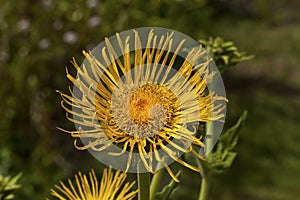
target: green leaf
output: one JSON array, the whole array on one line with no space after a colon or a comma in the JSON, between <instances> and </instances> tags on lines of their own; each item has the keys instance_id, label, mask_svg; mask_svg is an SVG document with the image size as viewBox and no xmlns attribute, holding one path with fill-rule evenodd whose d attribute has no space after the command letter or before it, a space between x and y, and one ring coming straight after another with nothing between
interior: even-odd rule
<instances>
[{"instance_id":1,"label":"green leaf","mask_svg":"<svg viewBox=\"0 0 300 200\"><path fill-rule=\"evenodd\" d=\"M12 199L14 198L13 191L21 187L19 184L17 184L18 181L22 175L22 173L20 173L15 176L11 178L12 177L8 176L4 177L5 176L0 175L0 199L3 200L1 199L7 200Z\"/></svg>"},{"instance_id":2,"label":"green leaf","mask_svg":"<svg viewBox=\"0 0 300 200\"><path fill-rule=\"evenodd\" d=\"M237 155L237 153L235 149L238 143L238 134L247 117L247 111L244 111L242 115L239 118L236 124L230 128L223 134L221 136L218 142L214 151L207 156L207 162L204 162L205 168L209 170L210 172L215 173L221 173L227 168L231 167L232 164Z\"/></svg>"},{"instance_id":3,"label":"green leaf","mask_svg":"<svg viewBox=\"0 0 300 200\"><path fill-rule=\"evenodd\" d=\"M9 200L14 199L14 195L13 194L9 194L3 198L5 199L3 200Z\"/></svg>"},{"instance_id":4,"label":"green leaf","mask_svg":"<svg viewBox=\"0 0 300 200\"><path fill-rule=\"evenodd\" d=\"M226 51L237 51L238 50L237 47L233 46L229 46L231 47L226 48Z\"/></svg>"},{"instance_id":5,"label":"green leaf","mask_svg":"<svg viewBox=\"0 0 300 200\"><path fill-rule=\"evenodd\" d=\"M233 46L234 45L233 42L225 42L221 44L223 45L222 46L223 48Z\"/></svg>"},{"instance_id":6,"label":"green leaf","mask_svg":"<svg viewBox=\"0 0 300 200\"><path fill-rule=\"evenodd\" d=\"M220 136L219 143L222 143L226 149L231 150L235 148L237 144L238 140L238 135L237 135L240 129L244 123L247 117L248 112L246 111L244 111L242 115L239 118L236 124L230 128L223 134Z\"/></svg>"},{"instance_id":7,"label":"green leaf","mask_svg":"<svg viewBox=\"0 0 300 200\"><path fill-rule=\"evenodd\" d=\"M221 58L224 62L224 64L229 64L229 56L223 55L225 56L221 56Z\"/></svg>"},{"instance_id":8,"label":"green leaf","mask_svg":"<svg viewBox=\"0 0 300 200\"><path fill-rule=\"evenodd\" d=\"M162 191L155 194L154 199L155 200L172 200L172 196L174 193L179 183L174 181L173 179L169 184L164 187ZM181 175L181 171L179 171L176 175L177 179L180 180Z\"/></svg>"}]
</instances>

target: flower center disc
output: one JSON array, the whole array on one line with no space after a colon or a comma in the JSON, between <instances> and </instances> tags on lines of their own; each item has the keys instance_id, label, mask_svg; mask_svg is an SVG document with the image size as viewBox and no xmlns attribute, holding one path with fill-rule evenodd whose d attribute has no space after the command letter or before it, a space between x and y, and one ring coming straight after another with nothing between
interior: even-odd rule
<instances>
[{"instance_id":1,"label":"flower center disc","mask_svg":"<svg viewBox=\"0 0 300 200\"><path fill-rule=\"evenodd\" d=\"M180 107L178 100L174 93L167 88L166 87L154 84L146 84L135 90L130 99L129 104L129 113L132 120L137 124L141 126L148 125L153 121L156 123L164 123L164 124L168 121L170 123L175 114L174 111L179 111Z\"/></svg>"},{"instance_id":2,"label":"flower center disc","mask_svg":"<svg viewBox=\"0 0 300 200\"><path fill-rule=\"evenodd\" d=\"M129 113L132 120L137 124L141 126L151 123L149 122L151 121L150 116L151 108L160 102L159 101L159 100L155 94L154 94L149 90L143 90L144 88L142 89L138 89L138 91L134 92L132 96L131 97L129 104Z\"/></svg>"},{"instance_id":3,"label":"flower center disc","mask_svg":"<svg viewBox=\"0 0 300 200\"><path fill-rule=\"evenodd\" d=\"M180 104L175 94L169 89L167 87L155 84L145 84L136 89L128 94L128 92L126 91L119 90L116 95L116 98L113 99L113 102L110 119L110 123L109 124L113 125L116 132L122 132L128 135L138 137L140 138L151 137L157 134L161 131L163 127L166 127L175 129L175 125L179 122L180 118ZM116 125L119 127L118 130L115 129ZM128 102L127 107L125 102Z\"/></svg>"}]
</instances>

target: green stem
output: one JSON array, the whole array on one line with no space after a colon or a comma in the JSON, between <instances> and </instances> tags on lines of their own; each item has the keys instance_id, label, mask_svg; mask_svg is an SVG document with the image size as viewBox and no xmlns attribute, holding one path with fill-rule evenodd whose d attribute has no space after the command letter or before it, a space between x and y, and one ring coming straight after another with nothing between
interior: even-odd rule
<instances>
[{"instance_id":1,"label":"green stem","mask_svg":"<svg viewBox=\"0 0 300 200\"><path fill-rule=\"evenodd\" d=\"M204 168L204 164L199 160L197 160L198 166L202 169L201 176L202 176L200 193L199 196L199 200L206 200L208 197L210 185L208 179L206 169ZM206 153L205 151L206 157L207 157L209 151L212 151L213 139L214 132L213 127L213 123L211 122L207 122L206 125L206 135L209 136L206 141Z\"/></svg>"},{"instance_id":2,"label":"green stem","mask_svg":"<svg viewBox=\"0 0 300 200\"><path fill-rule=\"evenodd\" d=\"M150 198L151 200L155 197L154 196L158 189L159 185L164 173L164 168L160 168L162 169L159 169L157 173L153 176L151 183L150 190Z\"/></svg>"},{"instance_id":3,"label":"green stem","mask_svg":"<svg viewBox=\"0 0 300 200\"><path fill-rule=\"evenodd\" d=\"M137 174L138 182L138 199L141 200L149 200L149 196L150 180L150 174L148 173L139 173Z\"/></svg>"},{"instance_id":4,"label":"green stem","mask_svg":"<svg viewBox=\"0 0 300 200\"><path fill-rule=\"evenodd\" d=\"M212 149L214 137L213 122L207 122L206 125L206 134L208 138L207 137L205 146L206 150L205 153L207 156L208 151L212 151Z\"/></svg>"},{"instance_id":5,"label":"green stem","mask_svg":"<svg viewBox=\"0 0 300 200\"><path fill-rule=\"evenodd\" d=\"M209 191L209 187L210 187L209 183L206 177L204 176L202 176L201 187L199 198L199 200L206 200L208 196Z\"/></svg>"}]
</instances>

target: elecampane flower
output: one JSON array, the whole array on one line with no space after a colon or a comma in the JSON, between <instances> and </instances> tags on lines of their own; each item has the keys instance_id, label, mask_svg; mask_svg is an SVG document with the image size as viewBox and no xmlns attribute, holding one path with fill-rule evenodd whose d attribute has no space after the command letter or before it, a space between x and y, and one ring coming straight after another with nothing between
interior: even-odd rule
<instances>
[{"instance_id":1,"label":"elecampane flower","mask_svg":"<svg viewBox=\"0 0 300 200\"><path fill-rule=\"evenodd\" d=\"M178 181L168 165L174 161L195 171L201 171L197 167L190 164L180 158L181 154L190 152L202 160L202 158L193 146L204 147L201 136L196 134L199 123L223 119L224 104L214 104L218 101L226 101L225 97L218 96L212 92L207 92L207 83L214 77L214 72L210 72L209 65L212 60L206 57L206 52L201 46L189 50L184 61L177 56L182 50L185 39L173 45L173 33L158 37L151 29L147 35L146 48L144 48L138 32L134 31L134 36L123 38L117 33L114 44L107 37L103 47L97 52L98 56L82 51L87 60L80 67L73 59L73 64L77 72L77 77L72 77L67 69L67 77L75 86L71 96L60 92L63 100L62 107L66 110L68 119L76 124L78 130L74 131L61 130L71 134L75 139L74 144L77 149L82 150L90 149L97 152L105 151L107 155L114 156L117 163L118 157L126 154L124 171L141 163L146 171L154 173L158 168L158 163L165 167L174 180ZM113 146L118 148L119 152L109 149ZM129 51L133 45L135 51ZM121 56L117 55L119 50ZM119 163L124 161L120 159ZM81 144L78 139L82 140Z\"/></svg>"},{"instance_id":2,"label":"elecampane flower","mask_svg":"<svg viewBox=\"0 0 300 200\"><path fill-rule=\"evenodd\" d=\"M80 172L75 176L76 185L74 186L70 178L68 181L69 186L67 186L62 182L60 182L60 185L55 185L55 189L51 189L51 194L55 197L61 200L67 200L65 199L74 200L109 200L113 199L118 200L130 200L134 198L137 192L138 191L134 191L130 192L130 190L136 182L129 183L123 184L127 176L125 172L121 173L118 170L114 175L110 167L110 170L104 169L102 178L100 184L99 184L96 176L94 170L91 170L88 177Z\"/></svg>"}]
</instances>

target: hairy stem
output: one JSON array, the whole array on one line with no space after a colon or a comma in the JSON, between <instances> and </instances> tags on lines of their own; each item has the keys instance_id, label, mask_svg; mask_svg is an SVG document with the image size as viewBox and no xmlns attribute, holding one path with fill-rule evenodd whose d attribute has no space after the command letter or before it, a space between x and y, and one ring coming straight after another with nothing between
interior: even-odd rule
<instances>
[{"instance_id":1,"label":"hairy stem","mask_svg":"<svg viewBox=\"0 0 300 200\"><path fill-rule=\"evenodd\" d=\"M199 160L197 160L198 167L199 167L202 169L201 174L202 179L201 182L201 186L199 196L199 200L205 200L208 198L209 190L210 186L206 170L208 170L204 168L204 164ZM212 152L209 151L212 151L213 142L214 136L213 138L214 133L213 126L213 122L207 122L206 125L206 135L209 136L207 140L206 141L206 149L205 153L206 157Z\"/></svg>"},{"instance_id":2,"label":"hairy stem","mask_svg":"<svg viewBox=\"0 0 300 200\"><path fill-rule=\"evenodd\" d=\"M206 200L208 196L209 191L209 187L210 187L209 183L206 177L204 176L202 176L201 187L200 191L199 200Z\"/></svg>"},{"instance_id":3,"label":"hairy stem","mask_svg":"<svg viewBox=\"0 0 300 200\"><path fill-rule=\"evenodd\" d=\"M150 174L148 173L139 173L137 174L138 182L138 199L141 200L149 200L150 182Z\"/></svg>"}]
</instances>

